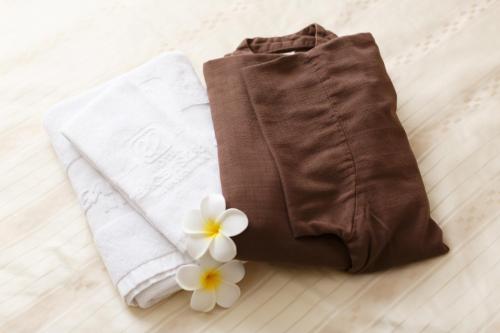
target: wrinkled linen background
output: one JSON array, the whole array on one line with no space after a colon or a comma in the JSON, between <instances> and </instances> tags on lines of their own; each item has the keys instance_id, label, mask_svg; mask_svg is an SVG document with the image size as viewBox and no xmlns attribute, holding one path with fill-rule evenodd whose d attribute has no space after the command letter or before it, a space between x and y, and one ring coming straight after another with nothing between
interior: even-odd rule
<instances>
[{"instance_id":1,"label":"wrinkled linen background","mask_svg":"<svg viewBox=\"0 0 500 333\"><path fill-rule=\"evenodd\" d=\"M400 1L396 0L310 1L105 1L49 1L0 2L0 233L0 331L16 332L105 331L234 332L344 332L487 331L500 331L500 256L500 37L500 2L493 0ZM377 274L354 276L329 270L249 263L247 275L242 283L242 297L233 308L200 315L189 309L189 293L181 293L149 310L129 309L117 294L97 254L82 212L41 124L42 115L55 103L78 94L137 66L164 51L178 49L186 53L200 75L203 62L230 52L246 37L280 35L294 32L314 21L340 35L366 31L373 32L398 94L398 113L417 158L429 197L433 217L442 227L451 252L445 256Z\"/></svg>"}]
</instances>

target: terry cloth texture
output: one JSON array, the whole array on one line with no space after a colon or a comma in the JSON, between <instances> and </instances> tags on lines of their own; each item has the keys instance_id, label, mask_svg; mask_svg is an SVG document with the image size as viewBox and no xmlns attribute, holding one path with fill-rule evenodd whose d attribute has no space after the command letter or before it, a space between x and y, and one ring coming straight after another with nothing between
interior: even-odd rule
<instances>
[{"instance_id":1,"label":"terry cloth texture","mask_svg":"<svg viewBox=\"0 0 500 333\"><path fill-rule=\"evenodd\" d=\"M215 150L215 141L206 92L186 57L176 51L161 56L80 96L62 102L51 109L45 116L44 123L56 152L80 201L99 252L113 282L127 304L146 308L180 290L175 280L177 267L193 261L164 236L180 235L180 224L176 216L199 206L200 199L187 200L185 196L175 199L165 196L174 208L167 208L162 212L163 224L154 226L154 216L147 216L140 206L147 198L168 188L187 193L200 191L197 195L203 198L203 182L183 181L197 171L184 166L193 164L189 154L179 152L186 143L176 145L171 141L165 141L164 131L173 130L166 135L179 135L179 129L192 129L192 135L204 139L209 148ZM102 160L88 160L83 152L91 155L102 150L111 158L127 150L126 161L114 165L117 169L129 167L129 177L115 178L119 173L108 173L108 163L101 169L95 168ZM210 191L216 191L220 188L216 152L211 158L216 162L207 164L213 168ZM105 140L102 136L111 135L116 140L130 134L129 140L124 142ZM126 124L135 121L130 132L120 132ZM131 182L127 188L128 192L116 185L124 185L120 180ZM77 146L63 132L76 136ZM184 123L181 127L176 121Z\"/></svg>"}]
</instances>

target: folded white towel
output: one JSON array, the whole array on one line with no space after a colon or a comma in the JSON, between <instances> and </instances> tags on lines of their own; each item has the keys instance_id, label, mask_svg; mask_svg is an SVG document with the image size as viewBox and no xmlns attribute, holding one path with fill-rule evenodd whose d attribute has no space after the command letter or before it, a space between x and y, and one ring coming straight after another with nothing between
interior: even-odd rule
<instances>
[{"instance_id":1,"label":"folded white towel","mask_svg":"<svg viewBox=\"0 0 500 333\"><path fill-rule=\"evenodd\" d=\"M185 115L188 122L196 121L195 127L208 133L213 131L208 108L206 93L198 80L187 59L179 53L169 53L161 56L79 97L62 102L51 109L45 116L44 123L51 138L54 149L65 168L74 189L87 216L88 223L101 256L114 284L127 304L146 308L179 290L174 278L177 267L191 261L184 255L163 236L137 211L127 203L128 199L119 194L103 176L101 172L83 159L73 145L61 134L61 129L79 113L86 110L99 100L111 98L115 87L123 83L127 86L133 86L132 90L164 113L170 113L185 108L189 105L200 105L199 112L193 112ZM176 203L178 210L192 204L178 201ZM135 147L140 150L140 139ZM164 218L169 219L166 212Z\"/></svg>"},{"instance_id":2,"label":"folded white towel","mask_svg":"<svg viewBox=\"0 0 500 333\"><path fill-rule=\"evenodd\" d=\"M211 193L221 191L218 167L216 142L208 104L201 99L192 97L200 94L186 92L201 88L194 72L179 58L177 71L172 71L171 80L163 89L164 95L160 105L143 92L145 88L132 82L120 81L82 110L63 128L62 132L87 161L93 165L122 195L125 199L182 252L186 250L185 236L182 230L182 220L187 211L198 207L203 197Z\"/></svg>"}]
</instances>

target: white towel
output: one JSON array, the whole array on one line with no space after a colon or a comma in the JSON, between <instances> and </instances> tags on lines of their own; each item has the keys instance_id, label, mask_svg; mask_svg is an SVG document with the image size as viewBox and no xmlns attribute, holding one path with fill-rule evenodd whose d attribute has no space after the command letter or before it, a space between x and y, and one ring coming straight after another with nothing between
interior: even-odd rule
<instances>
[{"instance_id":1,"label":"white towel","mask_svg":"<svg viewBox=\"0 0 500 333\"><path fill-rule=\"evenodd\" d=\"M62 102L51 109L45 116L44 123L56 152L66 170L73 187L87 216L88 223L103 261L113 282L127 304L146 308L179 290L174 278L177 267L191 261L146 221L143 215L127 203L128 199L119 194L102 175L102 173L81 157L77 150L61 133L61 129L78 114L100 100L112 97L114 87L123 84L130 87L158 109L165 114L186 108L189 104L200 105L195 111L185 115L185 120L189 122L196 121L195 126L209 133L213 131L208 108L206 93L196 76L187 59L180 53L168 53L81 96ZM177 202L178 210L193 203Z\"/></svg>"},{"instance_id":2,"label":"white towel","mask_svg":"<svg viewBox=\"0 0 500 333\"><path fill-rule=\"evenodd\" d=\"M192 69L179 61L178 67L168 78L172 80L164 88L161 106L144 93L143 87L132 82L120 81L82 110L63 128L62 132L87 161L96 167L99 171L122 195L125 199L182 252L186 250L185 237L181 227L183 217L189 209L198 208L202 198L208 194L221 192L218 167L216 142L209 107L204 101L193 97L198 95L185 91L194 91L193 87L201 87Z\"/></svg>"}]
</instances>

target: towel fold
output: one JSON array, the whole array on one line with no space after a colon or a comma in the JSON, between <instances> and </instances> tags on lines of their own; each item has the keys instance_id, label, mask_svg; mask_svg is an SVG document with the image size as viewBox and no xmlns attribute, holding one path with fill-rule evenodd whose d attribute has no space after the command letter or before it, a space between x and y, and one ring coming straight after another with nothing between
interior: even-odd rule
<instances>
[{"instance_id":1,"label":"towel fold","mask_svg":"<svg viewBox=\"0 0 500 333\"><path fill-rule=\"evenodd\" d=\"M182 251L186 250L185 237L181 227L181 222L188 209L197 207L204 196L212 192L220 192L220 184L215 139L211 123L209 105L189 105L184 103L183 108L171 103L168 112L163 111L149 101L137 86L128 82L120 82L82 111L63 129L63 133L86 159L104 175L133 207L138 211L158 230L178 248Z\"/></svg>"},{"instance_id":2,"label":"towel fold","mask_svg":"<svg viewBox=\"0 0 500 333\"><path fill-rule=\"evenodd\" d=\"M176 155L180 158L171 160L170 156L177 151L176 144L183 144L176 130L187 124L190 129L206 134L205 143L216 149L206 93L189 62L181 53L173 52L161 56L81 96L62 102L51 109L45 116L44 123L53 145L84 210L98 250L113 282L127 304L146 308L167 297L180 289L175 281L175 271L181 265L191 262L190 258L164 236L168 235L178 245L182 245L179 216L188 209L198 207L199 201L198 196L204 196L197 182L181 182L192 173L202 177L211 177L213 186L204 189L217 192L218 173L217 164L211 166L210 173L196 173L199 163L185 169L182 164L190 161L188 153ZM131 148L130 157L146 163L150 168L132 171L127 182L127 175L120 173L120 182L106 169L95 169L100 162L85 160L80 152L100 148L119 151L124 147ZM115 124L133 121L134 134L126 146L113 146L116 142L106 141L93 130L99 127L88 129L83 138L89 142L76 146L63 135L63 129L69 137L73 133L69 128L77 129L79 121L92 119L101 122L101 117L111 115L109 134L120 127ZM157 209L153 215L149 214L149 206L143 207L144 193L155 193L154 203L172 187L177 188L175 194L164 197L164 206ZM113 107L99 109L103 101L114 101L127 104L134 101L135 118L130 118L129 108ZM158 133L166 133L176 140L168 143L169 150L159 151L165 147L158 140ZM151 113L164 122L147 122ZM191 196L177 197L178 192L191 193ZM126 191L119 185L127 183ZM148 126L140 128L140 124ZM141 175L145 178L135 178Z\"/></svg>"}]
</instances>

